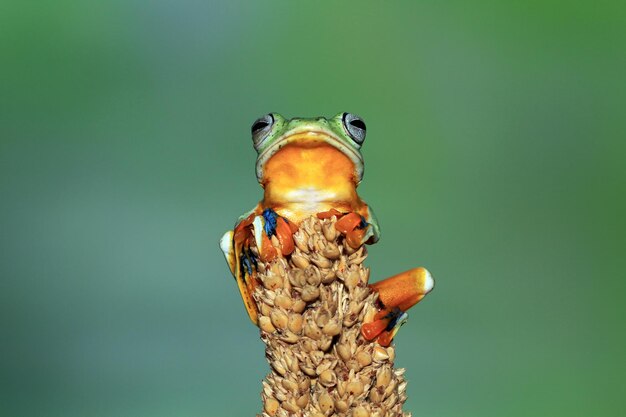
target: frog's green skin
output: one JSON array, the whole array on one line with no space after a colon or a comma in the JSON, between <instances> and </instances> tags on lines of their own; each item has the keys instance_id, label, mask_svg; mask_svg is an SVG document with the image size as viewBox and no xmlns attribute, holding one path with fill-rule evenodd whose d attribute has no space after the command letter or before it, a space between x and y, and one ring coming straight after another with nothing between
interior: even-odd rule
<instances>
[{"instance_id":1,"label":"frog's green skin","mask_svg":"<svg viewBox=\"0 0 626 417\"><path fill-rule=\"evenodd\" d=\"M247 220L252 222L257 248L262 246L265 221L262 212L268 208L297 226L304 218L333 209L343 213L355 212L361 215L368 226L361 243L374 243L380 238L380 230L375 215L365 202L357 195L356 188L362 179L364 168L360 149L365 137L365 125L359 117L348 113L340 113L329 119L323 117L286 119L278 114L274 113L264 116L253 124L253 145L257 152L256 175L259 182L264 189L264 197L254 208L240 216L235 226ZM220 244L230 268L238 283L252 321L256 323L256 316L250 292L250 283L242 282L251 279L239 263L241 249L233 242L234 231L227 231L222 238Z\"/></svg>"}]
</instances>

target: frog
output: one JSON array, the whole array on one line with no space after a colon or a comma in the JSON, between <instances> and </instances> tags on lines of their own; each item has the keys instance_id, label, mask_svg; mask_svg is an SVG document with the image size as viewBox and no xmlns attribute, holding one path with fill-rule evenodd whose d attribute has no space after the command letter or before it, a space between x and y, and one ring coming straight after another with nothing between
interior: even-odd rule
<instances>
[{"instance_id":1,"label":"frog","mask_svg":"<svg viewBox=\"0 0 626 417\"><path fill-rule=\"evenodd\" d=\"M258 312L252 296L256 285L255 272L259 262L268 262L278 256L278 250L286 257L294 250L293 235L302 221L312 215L320 218L337 217L336 228L345 235L347 244L354 248L378 242L380 238L380 228L373 210L356 192L364 174L364 160L361 151L367 131L364 119L354 113L342 112L330 118L320 117L307 118L299 117L288 119L277 113L269 113L255 120L251 127L252 144L257 154L255 169L256 178L264 191L262 199L251 209L238 217L234 229L226 232L220 240L220 245L232 274L236 280L251 322L258 325ZM406 319L405 312L396 308L403 300L420 300L420 294L428 292L432 279L421 273L421 284L409 286L407 294L403 294L404 288L396 286L405 282L396 278L392 290L380 282L377 290L398 295L386 296L398 305L385 306L377 325L367 336L371 338L386 330L392 335ZM254 239L259 254L254 254L247 248L246 239ZM279 245L272 244L272 239L277 240ZM408 280L415 283L414 277Z\"/></svg>"}]
</instances>

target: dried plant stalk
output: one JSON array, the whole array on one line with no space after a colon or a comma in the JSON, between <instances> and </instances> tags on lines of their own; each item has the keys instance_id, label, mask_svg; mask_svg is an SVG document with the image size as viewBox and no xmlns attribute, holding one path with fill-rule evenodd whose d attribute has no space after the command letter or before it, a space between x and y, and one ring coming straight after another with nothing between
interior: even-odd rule
<instances>
[{"instance_id":1,"label":"dried plant stalk","mask_svg":"<svg viewBox=\"0 0 626 417\"><path fill-rule=\"evenodd\" d=\"M335 217L321 220L311 216L303 221L294 236L296 248L292 254L259 264L257 277L262 284L255 289L254 298L258 307L261 338L266 345L266 356L271 366L271 371L263 382L262 398L264 411L258 416L291 416L318 417L331 415L356 417L411 416L401 410L406 398L406 382L403 376L404 369L394 369L394 346L384 347L375 342L366 341L360 333L361 324L372 321L376 311L377 294L368 287L369 269L362 265L367 253L365 246L354 249L344 243L344 237L335 230ZM274 238L272 244L278 247L279 243Z\"/></svg>"}]
</instances>

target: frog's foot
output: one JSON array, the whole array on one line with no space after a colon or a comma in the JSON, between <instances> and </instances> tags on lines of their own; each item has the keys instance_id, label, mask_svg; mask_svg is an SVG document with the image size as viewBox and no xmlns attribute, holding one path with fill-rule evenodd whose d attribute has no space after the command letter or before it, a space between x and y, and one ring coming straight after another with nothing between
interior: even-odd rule
<instances>
[{"instance_id":1,"label":"frog's foot","mask_svg":"<svg viewBox=\"0 0 626 417\"><path fill-rule=\"evenodd\" d=\"M338 219L335 225L336 229L345 236L346 243L351 247L355 249L361 246L365 243L369 241L375 242L378 238L377 227L367 221L365 217L355 212L343 213L335 209L334 209L316 214L319 219L325 219L334 216Z\"/></svg>"},{"instance_id":2,"label":"frog's foot","mask_svg":"<svg viewBox=\"0 0 626 417\"><path fill-rule=\"evenodd\" d=\"M361 329L362 335L368 340L376 339L382 346L388 346L400 327L408 317L406 311L423 299L434 287L434 281L430 273L424 268L418 267L370 285L370 288L378 293L378 298L382 309L377 313L372 322L364 324Z\"/></svg>"},{"instance_id":3,"label":"frog's foot","mask_svg":"<svg viewBox=\"0 0 626 417\"><path fill-rule=\"evenodd\" d=\"M372 322L364 324L361 329L362 334L366 340L371 341L375 339L380 345L385 347L389 346L393 338L400 328L408 319L408 314L396 307L391 309L383 309L377 313Z\"/></svg>"},{"instance_id":4,"label":"frog's foot","mask_svg":"<svg viewBox=\"0 0 626 417\"><path fill-rule=\"evenodd\" d=\"M298 230L297 226L285 218L279 215L271 208L266 208L260 216L256 216L253 222L255 239L259 250L260 256L263 261L268 261L274 259L278 254L279 249L282 255L286 256L292 253L295 248L295 243L292 235Z\"/></svg>"},{"instance_id":5,"label":"frog's foot","mask_svg":"<svg viewBox=\"0 0 626 417\"><path fill-rule=\"evenodd\" d=\"M233 241L235 246L240 243L244 246L250 246L250 239L254 239L260 259L265 262L269 262L278 256L279 249L284 257L294 252L295 244L292 236L297 229L296 225L292 223L287 219L278 215L273 209L267 208L260 214L252 213L238 224L235 229Z\"/></svg>"}]
</instances>

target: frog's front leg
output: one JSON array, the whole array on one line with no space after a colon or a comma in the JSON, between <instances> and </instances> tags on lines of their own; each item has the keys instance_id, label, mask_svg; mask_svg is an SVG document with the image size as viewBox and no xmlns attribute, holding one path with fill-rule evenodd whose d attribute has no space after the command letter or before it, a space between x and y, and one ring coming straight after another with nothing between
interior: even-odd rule
<instances>
[{"instance_id":1,"label":"frog's front leg","mask_svg":"<svg viewBox=\"0 0 626 417\"><path fill-rule=\"evenodd\" d=\"M224 234L220 241L220 245L230 270L237 283L244 304L250 318L253 323L257 324L258 315L257 308L252 296L256 283L256 256L248 249L249 243L249 238L248 233L244 228L251 223L245 221L243 228L241 221L234 230L228 231Z\"/></svg>"},{"instance_id":2,"label":"frog's front leg","mask_svg":"<svg viewBox=\"0 0 626 417\"><path fill-rule=\"evenodd\" d=\"M338 219L335 225L336 229L345 236L346 243L351 247L355 249L365 244L372 244L377 242L380 237L380 229L375 215L369 206L365 204L356 211L346 213L335 209L316 214L319 219L329 218L334 216Z\"/></svg>"},{"instance_id":3,"label":"frog's front leg","mask_svg":"<svg viewBox=\"0 0 626 417\"><path fill-rule=\"evenodd\" d=\"M220 241L220 245L232 274L237 282L242 299L252 322L256 325L258 320L258 312L253 296L254 290L258 284L256 277L258 261L268 262L277 257L279 250L284 257L294 251L295 245L292 236L297 227L271 209L261 210L260 205L240 217L235 229L224 234ZM256 247L256 251L252 250L252 246Z\"/></svg>"},{"instance_id":4,"label":"frog's front leg","mask_svg":"<svg viewBox=\"0 0 626 417\"><path fill-rule=\"evenodd\" d=\"M423 299L434 287L434 281L430 273L424 267L418 267L370 285L371 289L377 292L380 305L380 310L374 317L372 321L363 325L361 331L366 340L376 340L383 346L388 346L399 329L401 325L405 323L408 317L406 311Z\"/></svg>"}]
</instances>

